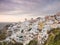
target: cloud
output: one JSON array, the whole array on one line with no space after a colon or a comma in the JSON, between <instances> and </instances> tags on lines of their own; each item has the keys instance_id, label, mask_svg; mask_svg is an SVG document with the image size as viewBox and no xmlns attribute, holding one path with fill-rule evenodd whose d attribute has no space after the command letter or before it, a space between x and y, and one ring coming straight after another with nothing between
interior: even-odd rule
<instances>
[{"instance_id":1,"label":"cloud","mask_svg":"<svg viewBox=\"0 0 60 45\"><path fill-rule=\"evenodd\" d=\"M51 13L51 15L56 13L60 11L60 0L0 0L0 22L12 22L21 20L22 22L24 19L25 18L30 19L31 17L35 18L39 16L41 16L50 15Z\"/></svg>"},{"instance_id":2,"label":"cloud","mask_svg":"<svg viewBox=\"0 0 60 45\"><path fill-rule=\"evenodd\" d=\"M11 14L11 15L16 15L17 14L18 15L18 14L33 14L33 15L44 15L45 14L51 13L52 14L52 12L56 12L58 10L60 11L59 9L60 8L60 5L59 5L60 4L60 1L59 0L0 0L1 3L0 3L0 12L4 13L7 12L7 15L10 15ZM15 13L14 12L12 13L12 11L17 11L18 13ZM22 12L20 12L21 10ZM50 12L51 11L51 12ZM13 13L14 13L14 14Z\"/></svg>"},{"instance_id":3,"label":"cloud","mask_svg":"<svg viewBox=\"0 0 60 45\"><path fill-rule=\"evenodd\" d=\"M51 15L60 11L60 2L58 1L59 2L55 2L46 6L46 7L42 9L44 10L42 10L44 13L51 14Z\"/></svg>"},{"instance_id":4,"label":"cloud","mask_svg":"<svg viewBox=\"0 0 60 45\"><path fill-rule=\"evenodd\" d=\"M8 10L12 10L18 8L16 9L21 9L27 11L31 11L31 10L33 11L37 10L40 6L40 8L44 5L40 4L43 2L40 0L3 0L1 4L0 3L1 9L5 8L4 9ZM39 3L38 4L38 2L39 2ZM2 8L2 7L3 7L4 8ZM36 8L37 8L37 9L36 10Z\"/></svg>"}]
</instances>

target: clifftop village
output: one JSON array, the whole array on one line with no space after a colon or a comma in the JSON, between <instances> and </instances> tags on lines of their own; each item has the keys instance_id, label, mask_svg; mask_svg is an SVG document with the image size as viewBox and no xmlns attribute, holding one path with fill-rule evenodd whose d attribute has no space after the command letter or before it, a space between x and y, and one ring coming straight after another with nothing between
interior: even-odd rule
<instances>
[{"instance_id":1,"label":"clifftop village","mask_svg":"<svg viewBox=\"0 0 60 45\"><path fill-rule=\"evenodd\" d=\"M5 41L10 42L10 41L14 43L17 42L23 43L23 45L27 45L31 40L36 39L37 39L39 44L43 45L46 40L47 40L49 35L48 32L52 30L50 29L59 28L60 28L60 14L58 12L58 14L51 16L45 16L44 18L40 17L39 17L35 19L31 18L31 20L24 19L26 20L23 22L14 23L8 27L7 34L7 38L5 40L1 40L0 42Z\"/></svg>"}]
</instances>

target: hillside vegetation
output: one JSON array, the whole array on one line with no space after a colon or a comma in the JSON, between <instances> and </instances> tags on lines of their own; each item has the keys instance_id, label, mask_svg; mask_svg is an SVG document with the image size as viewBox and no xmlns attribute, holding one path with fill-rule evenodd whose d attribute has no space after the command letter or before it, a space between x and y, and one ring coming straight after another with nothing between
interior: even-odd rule
<instances>
[{"instance_id":1,"label":"hillside vegetation","mask_svg":"<svg viewBox=\"0 0 60 45\"><path fill-rule=\"evenodd\" d=\"M60 45L60 28L56 28L58 29L52 29L52 30L49 35L49 37L45 43L44 45Z\"/></svg>"}]
</instances>

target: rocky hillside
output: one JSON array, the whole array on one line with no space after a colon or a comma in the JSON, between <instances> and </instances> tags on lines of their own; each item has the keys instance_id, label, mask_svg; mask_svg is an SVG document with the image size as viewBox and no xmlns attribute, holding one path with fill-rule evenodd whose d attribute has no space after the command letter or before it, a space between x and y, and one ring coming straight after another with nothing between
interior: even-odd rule
<instances>
[{"instance_id":1,"label":"rocky hillside","mask_svg":"<svg viewBox=\"0 0 60 45\"><path fill-rule=\"evenodd\" d=\"M59 34L60 36L60 15L57 14L52 16L47 16L43 18L41 17L39 17L35 19L32 18L31 20L24 19L26 20L23 22L14 23L11 25L5 26L8 27L6 31L6 32L1 33L0 38L0 45L9 45L9 44L12 45L56 45L60 44L59 42L60 42L60 41L58 41L56 41L60 39ZM4 39L4 37L5 37L5 38ZM56 39L56 40L55 41L55 39ZM10 44L10 43L11 43L12 44Z\"/></svg>"}]
</instances>

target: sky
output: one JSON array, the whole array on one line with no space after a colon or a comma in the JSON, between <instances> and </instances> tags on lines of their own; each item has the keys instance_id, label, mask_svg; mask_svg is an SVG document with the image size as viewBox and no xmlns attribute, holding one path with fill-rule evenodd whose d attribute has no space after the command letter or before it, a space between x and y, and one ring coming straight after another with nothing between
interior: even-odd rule
<instances>
[{"instance_id":1,"label":"sky","mask_svg":"<svg viewBox=\"0 0 60 45\"><path fill-rule=\"evenodd\" d=\"M58 12L60 12L60 0L0 0L0 22L13 22L24 21L25 17L26 18L29 20L31 18L35 18L41 16L42 17L48 15L53 15L57 13Z\"/></svg>"}]
</instances>

